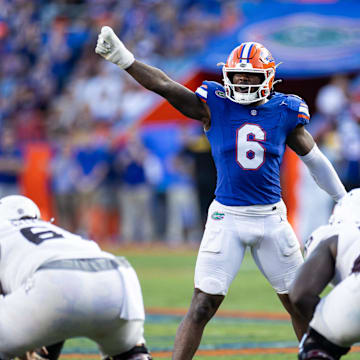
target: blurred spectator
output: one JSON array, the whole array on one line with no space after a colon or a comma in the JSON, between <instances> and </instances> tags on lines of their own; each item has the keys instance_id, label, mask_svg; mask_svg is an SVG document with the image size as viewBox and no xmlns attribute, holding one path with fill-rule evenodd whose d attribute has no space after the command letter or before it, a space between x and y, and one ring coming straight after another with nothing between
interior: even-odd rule
<instances>
[{"instance_id":1,"label":"blurred spectator","mask_svg":"<svg viewBox=\"0 0 360 360\"><path fill-rule=\"evenodd\" d=\"M108 172L109 165L106 147L101 141L99 142L94 131L91 129L84 129L78 132L75 145L75 160L79 169L76 184L77 197L79 221L79 225L78 232L86 235L90 229L90 220L94 206L98 203L101 192L100 189L100 185L104 180Z\"/></svg>"},{"instance_id":2,"label":"blurred spectator","mask_svg":"<svg viewBox=\"0 0 360 360\"><path fill-rule=\"evenodd\" d=\"M116 145L111 132L111 126L106 123L99 123L96 127L94 136L98 145L103 153L104 171L103 177L96 187L96 193L91 211L91 222L89 231L95 240L102 243L115 244L119 239L119 203L117 195L121 184L121 178L116 167L116 160L117 152Z\"/></svg>"},{"instance_id":3,"label":"blurred spectator","mask_svg":"<svg viewBox=\"0 0 360 360\"><path fill-rule=\"evenodd\" d=\"M201 220L203 226L205 226L209 206L212 201L213 200L216 186L216 171L213 159L211 153L210 145L204 133L193 138L189 139L185 145L185 151L194 159L194 178L199 200Z\"/></svg>"},{"instance_id":4,"label":"blurred spectator","mask_svg":"<svg viewBox=\"0 0 360 360\"><path fill-rule=\"evenodd\" d=\"M241 11L241 9L238 5L236 1L227 1L229 2L224 2L222 3L221 18L221 31L224 32L230 31L236 26L238 26L244 22L244 16Z\"/></svg>"},{"instance_id":5,"label":"blurred spectator","mask_svg":"<svg viewBox=\"0 0 360 360\"><path fill-rule=\"evenodd\" d=\"M332 122L336 121L337 118L343 111L348 104L348 91L349 81L347 76L342 74L335 74L330 80L329 84L326 85L319 90L316 100L316 106L318 111L325 117L324 121Z\"/></svg>"},{"instance_id":6,"label":"blurred spectator","mask_svg":"<svg viewBox=\"0 0 360 360\"><path fill-rule=\"evenodd\" d=\"M80 171L74 157L74 152L71 137L64 136L57 141L57 145L51 163L51 177L52 189L54 197L55 211L56 211L55 218L56 224L72 232L76 231L78 227L77 216L76 182Z\"/></svg>"},{"instance_id":7,"label":"blurred spectator","mask_svg":"<svg viewBox=\"0 0 360 360\"><path fill-rule=\"evenodd\" d=\"M77 101L84 109L88 109L94 122L105 122L110 124L120 119L121 111L121 101L118 100L122 98L123 85L117 74L112 74L118 70L114 67L110 68L106 63L98 63L93 75L93 76L86 81L80 83L80 88L77 88Z\"/></svg>"},{"instance_id":8,"label":"blurred spectator","mask_svg":"<svg viewBox=\"0 0 360 360\"><path fill-rule=\"evenodd\" d=\"M20 194L20 177L23 167L23 155L21 150L17 143L15 135L13 130L9 128L6 128L1 131L0 140L0 197L15 194Z\"/></svg>"},{"instance_id":9,"label":"blurred spectator","mask_svg":"<svg viewBox=\"0 0 360 360\"><path fill-rule=\"evenodd\" d=\"M152 192L151 186L146 176L146 163L148 156L147 151L143 145L140 138L133 134L124 147L120 149L116 159L116 163L118 170L121 175L121 185L119 195L121 226L121 238L124 243L129 243L134 241L149 242L153 240L154 236L154 228L152 220L151 202Z\"/></svg>"},{"instance_id":10,"label":"blurred spectator","mask_svg":"<svg viewBox=\"0 0 360 360\"><path fill-rule=\"evenodd\" d=\"M337 128L340 146L340 153L342 160L342 179L344 184L348 191L360 185L360 86L357 88L353 88L351 94L351 102L347 110L342 113L338 120Z\"/></svg>"},{"instance_id":11,"label":"blurred spectator","mask_svg":"<svg viewBox=\"0 0 360 360\"><path fill-rule=\"evenodd\" d=\"M198 245L201 239L200 222L200 214L199 203L194 180L194 162L191 156L182 150L181 152L170 158L168 162L170 177L170 182L166 190L166 213L167 217L166 224L166 240L168 244L174 246L186 243Z\"/></svg>"}]
</instances>

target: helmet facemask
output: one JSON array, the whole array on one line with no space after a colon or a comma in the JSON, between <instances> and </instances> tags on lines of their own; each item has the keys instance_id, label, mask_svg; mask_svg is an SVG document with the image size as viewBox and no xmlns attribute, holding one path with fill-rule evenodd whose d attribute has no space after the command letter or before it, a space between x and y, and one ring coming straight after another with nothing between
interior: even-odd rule
<instances>
[{"instance_id":1,"label":"helmet facemask","mask_svg":"<svg viewBox=\"0 0 360 360\"><path fill-rule=\"evenodd\" d=\"M253 69L251 64L240 64L242 65L246 65L247 69L241 68L229 68L223 65L223 78L226 95L227 98L232 101L244 105L246 105L266 99L270 94L275 73L274 69ZM263 79L262 83L254 85L246 84L235 84L232 82L233 74L236 73L249 73L258 74L262 75ZM247 88L246 92L237 91L237 89L243 89Z\"/></svg>"}]
</instances>

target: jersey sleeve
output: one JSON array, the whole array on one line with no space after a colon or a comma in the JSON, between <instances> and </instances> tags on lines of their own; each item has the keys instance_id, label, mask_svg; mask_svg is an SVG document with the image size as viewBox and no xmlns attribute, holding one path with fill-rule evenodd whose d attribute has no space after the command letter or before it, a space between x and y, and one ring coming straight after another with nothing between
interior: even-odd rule
<instances>
[{"instance_id":1,"label":"jersey sleeve","mask_svg":"<svg viewBox=\"0 0 360 360\"><path fill-rule=\"evenodd\" d=\"M200 87L199 86L195 92L195 94L202 100L200 101L206 102L209 106L213 104L217 106L219 105L219 102L223 102L226 97L225 95L225 91L222 85L214 81L204 81Z\"/></svg>"},{"instance_id":2,"label":"jersey sleeve","mask_svg":"<svg viewBox=\"0 0 360 360\"><path fill-rule=\"evenodd\" d=\"M289 132L299 125L304 125L308 124L310 120L310 116L308 107L305 101L301 98L295 95L288 95L288 99L289 121Z\"/></svg>"},{"instance_id":3,"label":"jersey sleeve","mask_svg":"<svg viewBox=\"0 0 360 360\"><path fill-rule=\"evenodd\" d=\"M204 81L200 87L199 86L195 92L195 93L201 101L207 103L208 99L208 85L206 81Z\"/></svg>"}]
</instances>

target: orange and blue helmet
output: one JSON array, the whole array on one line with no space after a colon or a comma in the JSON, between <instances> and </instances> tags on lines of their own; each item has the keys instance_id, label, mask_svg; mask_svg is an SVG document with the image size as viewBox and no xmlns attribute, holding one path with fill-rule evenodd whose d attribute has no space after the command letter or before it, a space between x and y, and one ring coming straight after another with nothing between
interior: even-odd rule
<instances>
[{"instance_id":1,"label":"orange and blue helmet","mask_svg":"<svg viewBox=\"0 0 360 360\"><path fill-rule=\"evenodd\" d=\"M233 49L222 69L223 73L223 78L226 95L230 100L244 105L250 104L259 101L268 97L274 84L275 72L277 66L270 52L262 44L255 42L245 42ZM263 78L262 83L257 85L240 85L232 83L233 73L248 73L261 74ZM243 88L248 87L247 92L242 92L236 91L237 86Z\"/></svg>"}]
</instances>

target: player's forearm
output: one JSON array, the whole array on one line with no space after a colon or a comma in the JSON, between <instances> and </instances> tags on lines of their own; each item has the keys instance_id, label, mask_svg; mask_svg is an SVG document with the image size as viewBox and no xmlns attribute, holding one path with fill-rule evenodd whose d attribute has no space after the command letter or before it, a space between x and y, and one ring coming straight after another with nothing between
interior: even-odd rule
<instances>
[{"instance_id":1,"label":"player's forearm","mask_svg":"<svg viewBox=\"0 0 360 360\"><path fill-rule=\"evenodd\" d=\"M293 283L289 293L289 297L292 305L296 312L303 317L303 319L309 323L313 315L315 308L320 300L320 298L318 295L319 292L316 285L316 282L310 278L310 267L305 263L298 273L296 278ZM316 286L311 286L314 284Z\"/></svg>"},{"instance_id":2,"label":"player's forearm","mask_svg":"<svg viewBox=\"0 0 360 360\"><path fill-rule=\"evenodd\" d=\"M347 193L334 168L330 162L323 154L318 148L316 144L315 144L311 151L307 154L303 156L300 156L301 159L305 164L308 168L312 176L321 189L325 190L336 202Z\"/></svg>"},{"instance_id":3,"label":"player's forearm","mask_svg":"<svg viewBox=\"0 0 360 360\"><path fill-rule=\"evenodd\" d=\"M316 307L320 300L319 296L312 295L308 295L301 298L294 302L294 300L292 303L296 311L307 321L307 325L308 325L312 318Z\"/></svg>"},{"instance_id":4,"label":"player's forearm","mask_svg":"<svg viewBox=\"0 0 360 360\"><path fill-rule=\"evenodd\" d=\"M166 89L170 87L173 81L161 70L136 60L129 68L125 69L137 82L145 88L158 94L164 97L167 95Z\"/></svg>"},{"instance_id":5,"label":"player's forearm","mask_svg":"<svg viewBox=\"0 0 360 360\"><path fill-rule=\"evenodd\" d=\"M129 68L125 69L135 80L145 88L158 94L166 99L169 103L186 116L200 121L203 115L203 107L193 92L181 84L173 80L161 70L136 60Z\"/></svg>"}]
</instances>

